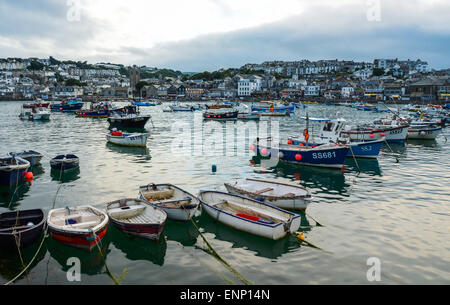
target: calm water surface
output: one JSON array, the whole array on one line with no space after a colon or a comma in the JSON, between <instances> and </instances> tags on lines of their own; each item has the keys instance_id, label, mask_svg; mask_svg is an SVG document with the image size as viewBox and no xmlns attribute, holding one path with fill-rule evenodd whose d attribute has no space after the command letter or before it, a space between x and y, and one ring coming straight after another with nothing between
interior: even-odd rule
<instances>
[{"instance_id":1,"label":"calm water surface","mask_svg":"<svg viewBox=\"0 0 450 305\"><path fill-rule=\"evenodd\" d=\"M266 169L248 151L242 155L214 153L205 148L205 154L191 154L189 150L172 149L173 143L180 142L180 132L172 128L175 123L194 123L194 113L162 113L165 105L140 109L145 113L151 113L153 118L145 128L151 135L147 149L126 148L107 144L105 138L109 125L105 119L76 118L73 114L54 113L49 122L19 121L21 102L0 102L0 155L16 150L33 149L45 155L41 166L33 169L35 179L31 185L25 183L16 188L0 188L0 212L19 209L44 208L47 213L55 201L55 208L88 204L103 207L108 201L137 196L139 186L154 182L175 184L195 194L200 190L225 190L224 183L236 178L252 177L276 179L281 182L296 183L310 188L315 198L303 218L303 231L308 241L328 252L300 245L292 236L279 241L266 240L223 226L200 212L194 221L217 252L248 280L256 284L367 284L368 258L375 257L381 260L381 284L450 284L450 208L449 127L434 141L416 141L384 148L378 160L358 160L361 173L352 159L348 158L346 172L280 164L276 168ZM125 236L111 225L102 246L109 269L118 276L125 274L123 284L215 284L240 283L238 279L206 251L207 247L192 224L168 221L159 243ZM67 281L66 274L70 267L66 262L71 257L80 257L82 265L81 284L113 284L98 252L88 253L60 244L48 237L27 276L20 277L16 284L74 284ZM306 109L311 116L322 117L340 112L350 121L372 121L382 115L356 111L351 108L310 105ZM80 157L80 171L61 177L51 171L49 161L57 154L74 153ZM22 270L18 255L0 254L0 283L6 283ZM273 118L278 122L282 141L304 129L299 117L306 114L304 109L291 118ZM24 262L29 262L39 247L38 242L23 251ZM213 174L210 167L217 164L218 171ZM320 228L310 216L324 225ZM201 130L194 130L194 136L201 134Z\"/></svg>"}]
</instances>

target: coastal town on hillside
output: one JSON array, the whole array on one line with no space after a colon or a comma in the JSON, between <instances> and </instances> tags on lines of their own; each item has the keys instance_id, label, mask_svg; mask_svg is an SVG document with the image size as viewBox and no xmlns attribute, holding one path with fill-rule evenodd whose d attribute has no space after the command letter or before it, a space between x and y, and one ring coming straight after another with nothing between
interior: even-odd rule
<instances>
[{"instance_id":1,"label":"coastal town on hillside","mask_svg":"<svg viewBox=\"0 0 450 305\"><path fill-rule=\"evenodd\" d=\"M114 100L138 98L168 100L195 100L228 99L259 100L274 99L304 101L310 100L321 101L346 100L398 102L403 103L447 103L450 97L450 69L434 70L423 60L376 59L372 62L362 62L338 60L300 61L270 61L259 64L248 64L236 69L223 69L213 72L190 73L144 66L129 66L107 63L88 64L87 62L61 61L49 56L49 59L29 58L25 59L17 58L0 59L0 100L33 100L38 98L46 100L59 100L63 98L79 97L88 100Z\"/></svg>"}]
</instances>

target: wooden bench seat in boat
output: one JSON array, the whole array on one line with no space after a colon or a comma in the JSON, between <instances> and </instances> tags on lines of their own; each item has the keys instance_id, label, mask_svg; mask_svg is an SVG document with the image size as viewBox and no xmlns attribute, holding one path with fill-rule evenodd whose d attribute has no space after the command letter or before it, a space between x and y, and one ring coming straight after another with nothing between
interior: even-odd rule
<instances>
[{"instance_id":1,"label":"wooden bench seat in boat","mask_svg":"<svg viewBox=\"0 0 450 305\"><path fill-rule=\"evenodd\" d=\"M116 208L109 210L109 215L113 218L119 220L121 220L133 218L140 215L145 211L146 207L142 205L134 205L132 206L128 206Z\"/></svg>"},{"instance_id":2,"label":"wooden bench seat in boat","mask_svg":"<svg viewBox=\"0 0 450 305\"><path fill-rule=\"evenodd\" d=\"M271 188L267 188L259 191L254 192L259 195L265 193L270 192L268 191L272 191L275 189Z\"/></svg>"},{"instance_id":3,"label":"wooden bench seat in boat","mask_svg":"<svg viewBox=\"0 0 450 305\"><path fill-rule=\"evenodd\" d=\"M82 229L86 229L94 227L98 225L99 225L99 221L93 221L89 222L85 222L73 224L70 224L63 226L69 228Z\"/></svg>"}]
</instances>

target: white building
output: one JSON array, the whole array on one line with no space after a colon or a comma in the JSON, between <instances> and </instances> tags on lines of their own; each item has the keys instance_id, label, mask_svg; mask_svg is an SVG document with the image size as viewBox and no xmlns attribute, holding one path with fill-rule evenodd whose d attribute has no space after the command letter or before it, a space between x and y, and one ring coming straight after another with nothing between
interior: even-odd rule
<instances>
[{"instance_id":1,"label":"white building","mask_svg":"<svg viewBox=\"0 0 450 305\"><path fill-rule=\"evenodd\" d=\"M263 81L261 77L257 76L252 76L246 79L242 79L238 81L238 96L251 96L251 94L255 91L260 91L262 86Z\"/></svg>"},{"instance_id":2,"label":"white building","mask_svg":"<svg viewBox=\"0 0 450 305\"><path fill-rule=\"evenodd\" d=\"M307 96L319 96L320 94L320 86L316 85L309 85L304 87L304 95Z\"/></svg>"},{"instance_id":3,"label":"white building","mask_svg":"<svg viewBox=\"0 0 450 305\"><path fill-rule=\"evenodd\" d=\"M343 87L341 90L341 95L344 97L349 97L353 95L355 90L354 89L353 87Z\"/></svg>"}]
</instances>

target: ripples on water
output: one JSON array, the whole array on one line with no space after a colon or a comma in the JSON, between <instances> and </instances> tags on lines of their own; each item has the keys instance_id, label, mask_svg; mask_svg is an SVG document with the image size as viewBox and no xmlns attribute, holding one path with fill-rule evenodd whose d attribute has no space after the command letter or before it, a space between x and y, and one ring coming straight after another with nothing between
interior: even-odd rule
<instances>
[{"instance_id":1,"label":"ripples on water","mask_svg":"<svg viewBox=\"0 0 450 305\"><path fill-rule=\"evenodd\" d=\"M381 260L382 284L405 283L450 283L449 211L450 189L448 128L434 141L417 141L384 147L378 160L357 160L348 159L346 172L282 164L270 169L261 167L262 161L247 155L191 155L188 150L172 153L171 146L180 134L171 130L174 122L193 123L193 113L162 113L163 106L140 109L153 115L153 126L150 121L145 128L151 135L147 149L121 147L106 143L105 135L109 126L105 119L87 119L68 114L53 113L50 123L19 121L18 116L21 103L3 101L0 105L0 155L14 150L33 149L45 154L41 166L33 169L35 177L32 185L24 184L16 188L0 188L0 212L18 209L43 208L47 211L52 206L57 190L56 207L75 206L83 204L102 206L107 202L120 198L137 196L139 186L154 182L175 184L194 194L201 190L225 190L223 183L241 177L269 178L303 185L311 189L315 199L306 213L326 226L318 227L312 219L303 215L304 234L308 240L331 254L298 244L292 236L279 241L271 241L231 229L198 212L195 221L217 252L250 281L257 284L366 284L367 258L377 257ZM164 231L164 238L158 243L125 236L111 225L103 246L108 265L115 275L128 270L123 284L225 284L229 281L239 283L238 279L205 251L206 247L191 224L168 221ZM66 263L69 257L80 257L82 264L82 284L108 284L113 283L105 272L105 267L98 253L87 253L60 244L48 238L27 276L20 279L19 284L67 284L66 273L69 268ZM371 121L379 116L346 108L312 105L305 108L311 117L322 117L340 111L348 120ZM73 153L80 157L80 171L61 176L51 171L49 162L55 155ZM5 283L21 271L21 265L16 255L2 254L0 258L0 281ZM285 141L287 136L299 133L304 128L299 117L306 114L303 110L291 118L274 118L279 124L281 140ZM39 246L33 245L23 251L24 261L29 262ZM213 164L218 166L217 174L210 171ZM195 131L192 140L202 132Z\"/></svg>"}]
</instances>

